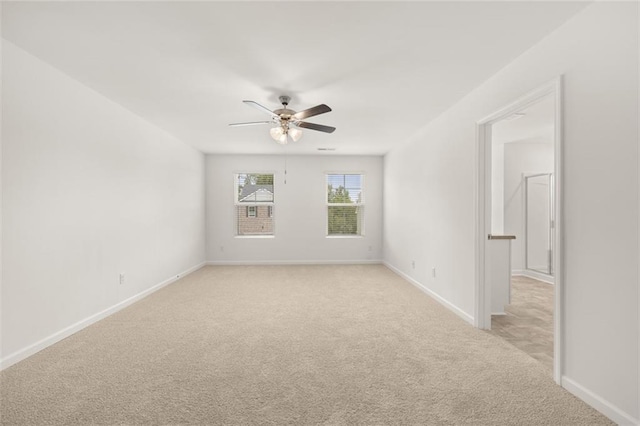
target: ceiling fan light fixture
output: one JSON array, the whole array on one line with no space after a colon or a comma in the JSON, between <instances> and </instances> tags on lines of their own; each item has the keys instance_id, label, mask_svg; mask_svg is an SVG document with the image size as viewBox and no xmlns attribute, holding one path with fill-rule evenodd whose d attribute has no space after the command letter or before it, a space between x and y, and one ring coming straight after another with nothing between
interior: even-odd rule
<instances>
[{"instance_id":1,"label":"ceiling fan light fixture","mask_svg":"<svg viewBox=\"0 0 640 426\"><path fill-rule=\"evenodd\" d=\"M334 127L301 121L307 118L330 112L331 108L323 104L297 112L288 108L288 104L290 99L287 95L279 97L283 107L272 111L254 101L244 100L243 102L270 115L271 119L268 121L260 121L236 123L231 123L230 126L237 127L276 123L276 126L270 129L270 136L278 143L284 145L288 143L290 137L292 141L296 142L302 137L303 133L299 128L303 128L326 133L331 133L336 130Z\"/></svg>"},{"instance_id":2,"label":"ceiling fan light fixture","mask_svg":"<svg viewBox=\"0 0 640 426\"><path fill-rule=\"evenodd\" d=\"M285 135L281 126L277 126L270 129L270 134L273 139L277 141L279 141L282 136Z\"/></svg>"},{"instance_id":3,"label":"ceiling fan light fixture","mask_svg":"<svg viewBox=\"0 0 640 426\"><path fill-rule=\"evenodd\" d=\"M301 138L303 134L301 130L294 128L289 128L288 134L294 142L296 142Z\"/></svg>"},{"instance_id":4,"label":"ceiling fan light fixture","mask_svg":"<svg viewBox=\"0 0 640 426\"><path fill-rule=\"evenodd\" d=\"M278 143L283 145L287 144L287 133L281 126L279 126L270 129L270 134L273 139Z\"/></svg>"},{"instance_id":5,"label":"ceiling fan light fixture","mask_svg":"<svg viewBox=\"0 0 640 426\"><path fill-rule=\"evenodd\" d=\"M282 145L286 145L288 142L287 138L287 134L285 133L283 133L277 141L276 139L276 142Z\"/></svg>"}]
</instances>

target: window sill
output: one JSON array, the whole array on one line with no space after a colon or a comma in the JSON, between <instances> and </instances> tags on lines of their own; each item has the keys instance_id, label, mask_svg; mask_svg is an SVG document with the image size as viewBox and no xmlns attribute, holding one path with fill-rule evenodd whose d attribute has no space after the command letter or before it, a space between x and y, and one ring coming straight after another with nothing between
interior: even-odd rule
<instances>
[{"instance_id":1,"label":"window sill","mask_svg":"<svg viewBox=\"0 0 640 426\"><path fill-rule=\"evenodd\" d=\"M275 237L275 235L237 235L233 237L239 239L274 239Z\"/></svg>"},{"instance_id":2,"label":"window sill","mask_svg":"<svg viewBox=\"0 0 640 426\"><path fill-rule=\"evenodd\" d=\"M365 237L362 235L327 235L326 238L333 239L359 239Z\"/></svg>"}]
</instances>

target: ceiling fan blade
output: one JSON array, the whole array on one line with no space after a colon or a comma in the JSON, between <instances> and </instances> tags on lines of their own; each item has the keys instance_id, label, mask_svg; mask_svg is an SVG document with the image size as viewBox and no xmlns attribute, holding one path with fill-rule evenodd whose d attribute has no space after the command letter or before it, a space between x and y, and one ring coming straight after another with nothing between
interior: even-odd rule
<instances>
[{"instance_id":1,"label":"ceiling fan blade","mask_svg":"<svg viewBox=\"0 0 640 426\"><path fill-rule=\"evenodd\" d=\"M272 121L259 121L257 122L250 122L236 123L232 123L228 125L231 126L236 127L245 126L259 125L266 124L270 124L274 122Z\"/></svg>"},{"instance_id":2,"label":"ceiling fan blade","mask_svg":"<svg viewBox=\"0 0 640 426\"><path fill-rule=\"evenodd\" d=\"M302 128L319 131L327 133L331 133L335 131L337 129L334 127L328 126L300 121L294 123L295 126Z\"/></svg>"},{"instance_id":3,"label":"ceiling fan blade","mask_svg":"<svg viewBox=\"0 0 640 426\"><path fill-rule=\"evenodd\" d=\"M295 119L302 120L314 116L332 111L331 108L324 104L322 104L311 108L298 112L291 117Z\"/></svg>"},{"instance_id":4,"label":"ceiling fan blade","mask_svg":"<svg viewBox=\"0 0 640 426\"><path fill-rule=\"evenodd\" d=\"M277 117L277 115L272 112L272 111L260 104L254 101L247 100L243 100L244 103L264 112L272 116L273 117Z\"/></svg>"}]
</instances>

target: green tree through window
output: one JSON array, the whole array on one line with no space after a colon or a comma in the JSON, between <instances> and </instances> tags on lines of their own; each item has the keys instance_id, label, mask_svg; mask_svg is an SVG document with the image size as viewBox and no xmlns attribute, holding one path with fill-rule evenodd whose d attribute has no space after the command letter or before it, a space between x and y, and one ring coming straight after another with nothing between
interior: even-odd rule
<instances>
[{"instance_id":1,"label":"green tree through window","mask_svg":"<svg viewBox=\"0 0 640 426\"><path fill-rule=\"evenodd\" d=\"M238 195L241 194L244 187L250 185L269 185L273 186L274 182L274 174L256 174L250 173L248 174L242 174L238 175L238 186L237 184L238 191Z\"/></svg>"},{"instance_id":2,"label":"green tree through window","mask_svg":"<svg viewBox=\"0 0 640 426\"><path fill-rule=\"evenodd\" d=\"M327 175L328 235L361 235L362 210L362 196L361 175ZM348 189L345 185L349 185Z\"/></svg>"}]
</instances>

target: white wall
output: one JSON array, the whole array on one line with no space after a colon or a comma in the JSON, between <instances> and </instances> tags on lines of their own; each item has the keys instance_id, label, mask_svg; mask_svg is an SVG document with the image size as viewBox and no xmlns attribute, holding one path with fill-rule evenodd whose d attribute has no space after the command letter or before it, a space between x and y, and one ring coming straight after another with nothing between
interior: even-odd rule
<instances>
[{"instance_id":1,"label":"white wall","mask_svg":"<svg viewBox=\"0 0 640 426\"><path fill-rule=\"evenodd\" d=\"M204 261L205 233L204 208L204 155L3 39L2 137L3 141L2 168L3 237L2 244L2 359L5 367L65 334L63 330L158 284ZM125 285L119 285L120 272L126 273Z\"/></svg>"},{"instance_id":2,"label":"white wall","mask_svg":"<svg viewBox=\"0 0 640 426\"><path fill-rule=\"evenodd\" d=\"M354 262L380 261L382 257L382 157L376 156L361 157L353 156L288 156L287 161L287 183L284 184L285 156L247 155L208 155L206 160L207 178L207 261L225 263L243 262L250 263L289 262L331 262L335 261ZM234 199L234 174L244 172L275 173L275 206L274 210L275 236L271 238L235 237ZM363 237L326 238L326 172L356 172L364 174L365 232ZM274 143L265 132L265 143Z\"/></svg>"},{"instance_id":3,"label":"white wall","mask_svg":"<svg viewBox=\"0 0 640 426\"><path fill-rule=\"evenodd\" d=\"M512 270L520 271L525 269L525 249L524 198L524 190L523 173L552 173L554 162L554 145L550 143L508 143L504 145L504 198L505 202L504 206L505 234L515 235L516 239L512 241Z\"/></svg>"},{"instance_id":4,"label":"white wall","mask_svg":"<svg viewBox=\"0 0 640 426\"><path fill-rule=\"evenodd\" d=\"M468 314L474 313L475 248L476 122L559 75L564 75L564 146L565 246L566 260L563 384L620 422L638 418L638 63L638 5L634 3L595 3L588 7L463 99L413 137L386 155L384 165L384 259ZM433 265L439 269L435 279L427 273ZM410 262L416 258L416 269L412 270Z\"/></svg>"}]
</instances>

